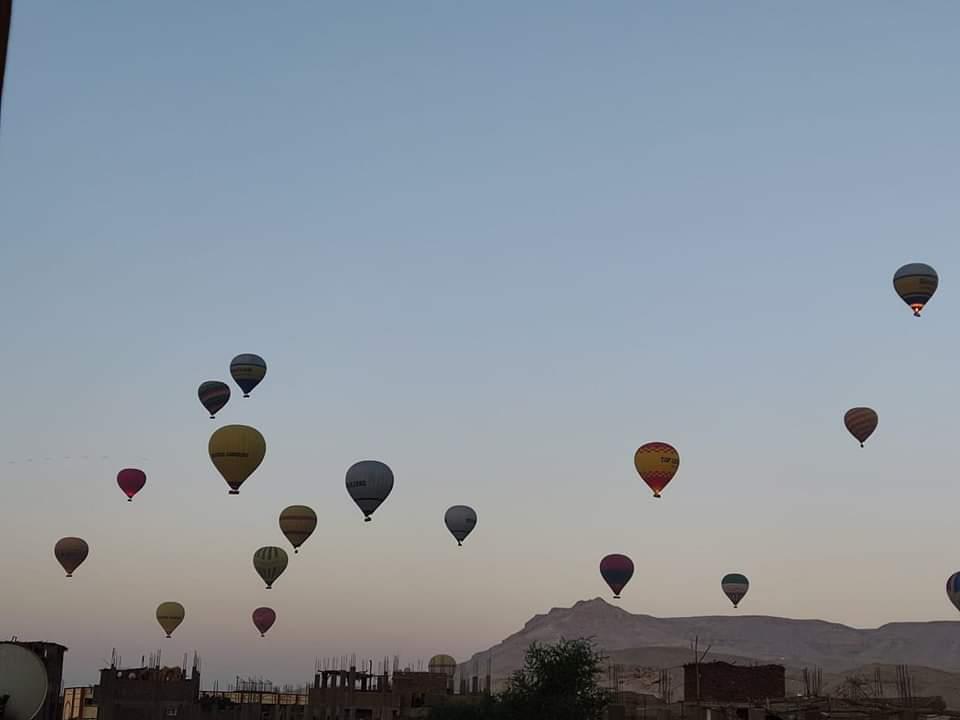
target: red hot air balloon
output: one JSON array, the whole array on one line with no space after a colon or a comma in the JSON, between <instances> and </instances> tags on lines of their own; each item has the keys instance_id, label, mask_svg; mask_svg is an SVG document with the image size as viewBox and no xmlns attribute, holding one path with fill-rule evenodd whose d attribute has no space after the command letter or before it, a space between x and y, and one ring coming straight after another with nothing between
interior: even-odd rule
<instances>
[{"instance_id":1,"label":"red hot air balloon","mask_svg":"<svg viewBox=\"0 0 960 720\"><path fill-rule=\"evenodd\" d=\"M143 488L146 482L146 475L141 469L127 468L120 471L117 475L117 483L121 490L126 494L128 501L132 501L133 497Z\"/></svg>"},{"instance_id":2,"label":"red hot air balloon","mask_svg":"<svg viewBox=\"0 0 960 720\"><path fill-rule=\"evenodd\" d=\"M272 608L266 607L259 607L253 611L252 618L255 626L261 634L261 637L264 637L266 632L272 627L276 619L276 613Z\"/></svg>"},{"instance_id":3,"label":"red hot air balloon","mask_svg":"<svg viewBox=\"0 0 960 720\"><path fill-rule=\"evenodd\" d=\"M604 557L600 564L600 571L603 578L614 593L614 598L619 600L621 591L631 578L634 572L634 564L630 558L621 554L611 554Z\"/></svg>"}]
</instances>

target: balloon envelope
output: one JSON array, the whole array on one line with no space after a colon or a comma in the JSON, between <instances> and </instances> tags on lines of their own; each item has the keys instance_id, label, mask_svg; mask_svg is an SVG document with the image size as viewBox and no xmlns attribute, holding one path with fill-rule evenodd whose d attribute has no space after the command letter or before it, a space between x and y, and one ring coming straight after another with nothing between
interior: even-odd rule
<instances>
[{"instance_id":1,"label":"balloon envelope","mask_svg":"<svg viewBox=\"0 0 960 720\"><path fill-rule=\"evenodd\" d=\"M736 608L747 592L749 588L749 584L748 580L744 575L737 573L732 573L724 576L721 581L721 586L724 593L733 604L734 608Z\"/></svg>"},{"instance_id":2,"label":"balloon envelope","mask_svg":"<svg viewBox=\"0 0 960 720\"><path fill-rule=\"evenodd\" d=\"M244 393L244 397L249 397L249 393L260 383L265 376L267 369L264 359L256 354L247 353L238 355L231 361L230 368L231 376Z\"/></svg>"},{"instance_id":3,"label":"balloon envelope","mask_svg":"<svg viewBox=\"0 0 960 720\"><path fill-rule=\"evenodd\" d=\"M284 509L279 516L279 525L282 532L291 543L294 548L294 553L298 552L298 548L310 537L317 525L317 517L315 513L310 507L302 505L293 505Z\"/></svg>"},{"instance_id":4,"label":"balloon envelope","mask_svg":"<svg viewBox=\"0 0 960 720\"><path fill-rule=\"evenodd\" d=\"M895 290L904 302L911 307L915 316L919 317L922 310L934 294L938 286L938 275L932 267L923 263L910 263L899 268L894 275L893 282Z\"/></svg>"},{"instance_id":5,"label":"balloon envelope","mask_svg":"<svg viewBox=\"0 0 960 720\"><path fill-rule=\"evenodd\" d=\"M366 521L370 521L370 517L389 495L394 485L394 477L390 468L384 463L373 460L366 460L355 463L347 470L345 483L348 493L361 510Z\"/></svg>"},{"instance_id":6,"label":"balloon envelope","mask_svg":"<svg viewBox=\"0 0 960 720\"><path fill-rule=\"evenodd\" d=\"M673 446L662 442L649 442L637 449L634 460L636 470L644 481L653 491L655 497L660 497L660 494L677 472L679 465L679 454Z\"/></svg>"},{"instance_id":7,"label":"balloon envelope","mask_svg":"<svg viewBox=\"0 0 960 720\"><path fill-rule=\"evenodd\" d=\"M844 416L844 423L847 430L860 442L861 448L875 430L878 424L878 415L874 410L868 407L856 407L847 411Z\"/></svg>"},{"instance_id":8,"label":"balloon envelope","mask_svg":"<svg viewBox=\"0 0 960 720\"><path fill-rule=\"evenodd\" d=\"M75 537L66 537L61 539L55 544L54 553L56 558L66 572L66 577L72 577L72 573L84 562L87 557L89 552L89 548L87 544L83 539Z\"/></svg>"},{"instance_id":9,"label":"balloon envelope","mask_svg":"<svg viewBox=\"0 0 960 720\"><path fill-rule=\"evenodd\" d=\"M263 638L268 630L272 627L276 619L276 613L272 608L266 607L259 607L253 611L252 616L253 622Z\"/></svg>"},{"instance_id":10,"label":"balloon envelope","mask_svg":"<svg viewBox=\"0 0 960 720\"><path fill-rule=\"evenodd\" d=\"M260 548L254 553L253 560L253 564L256 571L264 581L267 589L271 589L273 583L284 571L287 567L288 563L288 555L283 549L275 546L266 546Z\"/></svg>"},{"instance_id":11,"label":"balloon envelope","mask_svg":"<svg viewBox=\"0 0 960 720\"><path fill-rule=\"evenodd\" d=\"M960 611L960 571L950 576L947 581L946 587L947 595L951 603Z\"/></svg>"},{"instance_id":12,"label":"balloon envelope","mask_svg":"<svg viewBox=\"0 0 960 720\"><path fill-rule=\"evenodd\" d=\"M451 679L456 674L457 666L456 660L452 656L445 654L439 654L432 657L428 663L428 672L442 674Z\"/></svg>"},{"instance_id":13,"label":"balloon envelope","mask_svg":"<svg viewBox=\"0 0 960 720\"><path fill-rule=\"evenodd\" d=\"M444 515L444 521L446 526L458 542L458 546L462 545L462 541L470 534L476 525L477 521L477 514L471 507L463 505L456 505L449 508Z\"/></svg>"},{"instance_id":14,"label":"balloon envelope","mask_svg":"<svg viewBox=\"0 0 960 720\"><path fill-rule=\"evenodd\" d=\"M156 617L158 622L166 634L168 639L174 631L182 622L185 617L185 609L181 603L169 601L160 604L156 611Z\"/></svg>"},{"instance_id":15,"label":"balloon envelope","mask_svg":"<svg viewBox=\"0 0 960 720\"><path fill-rule=\"evenodd\" d=\"M120 471L117 475L117 484L127 497L128 501L132 501L133 497L145 486L146 480L146 475L141 469L127 468Z\"/></svg>"},{"instance_id":16,"label":"balloon envelope","mask_svg":"<svg viewBox=\"0 0 960 720\"><path fill-rule=\"evenodd\" d=\"M216 430L209 439L208 450L212 462L231 488L228 494L238 494L240 487L245 481L260 465L265 455L265 439L255 428L243 425L227 425Z\"/></svg>"},{"instance_id":17,"label":"balloon envelope","mask_svg":"<svg viewBox=\"0 0 960 720\"><path fill-rule=\"evenodd\" d=\"M631 578L634 572L634 565L631 559L625 555L619 554L609 554L602 559L600 565L600 571L601 575L613 592L616 599L620 599L620 593Z\"/></svg>"},{"instance_id":18,"label":"balloon envelope","mask_svg":"<svg viewBox=\"0 0 960 720\"><path fill-rule=\"evenodd\" d=\"M201 403L210 414L211 419L226 405L230 398L230 388L226 383L219 381L206 381L201 383L198 389L198 396Z\"/></svg>"}]
</instances>

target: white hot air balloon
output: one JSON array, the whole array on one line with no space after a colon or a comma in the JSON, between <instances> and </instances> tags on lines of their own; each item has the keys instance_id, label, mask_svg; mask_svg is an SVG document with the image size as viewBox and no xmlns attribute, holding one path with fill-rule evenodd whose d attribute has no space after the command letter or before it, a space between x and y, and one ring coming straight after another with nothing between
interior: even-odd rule
<instances>
[{"instance_id":1,"label":"white hot air balloon","mask_svg":"<svg viewBox=\"0 0 960 720\"><path fill-rule=\"evenodd\" d=\"M456 505L449 508L444 515L444 521L448 529L453 535L458 542L458 546L462 546L462 542L470 533L476 525L477 521L477 514L471 507L463 505Z\"/></svg>"},{"instance_id":2,"label":"white hot air balloon","mask_svg":"<svg viewBox=\"0 0 960 720\"><path fill-rule=\"evenodd\" d=\"M365 521L369 522L373 513L389 495L394 485L394 477L390 468L384 463L373 460L365 460L356 463L349 468L346 474L346 488L351 497L364 514Z\"/></svg>"}]
</instances>

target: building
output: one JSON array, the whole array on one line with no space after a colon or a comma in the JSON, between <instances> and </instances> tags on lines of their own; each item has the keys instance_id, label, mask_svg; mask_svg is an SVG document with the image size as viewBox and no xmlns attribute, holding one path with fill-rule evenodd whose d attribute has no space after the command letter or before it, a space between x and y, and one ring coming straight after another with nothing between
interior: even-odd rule
<instances>
[{"instance_id":1,"label":"building","mask_svg":"<svg viewBox=\"0 0 960 720\"><path fill-rule=\"evenodd\" d=\"M97 720L192 720L199 706L200 690L200 675L196 658L189 678L184 667L160 667L159 663L146 667L120 669L113 666L100 672L100 682L95 691L95 699L97 707Z\"/></svg>"},{"instance_id":2,"label":"building","mask_svg":"<svg viewBox=\"0 0 960 720\"><path fill-rule=\"evenodd\" d=\"M309 694L310 720L392 720L426 716L431 705L443 702L450 691L448 675L435 672L396 671L391 675L386 672L377 675L351 667L347 670L322 670L316 674L314 685Z\"/></svg>"},{"instance_id":3,"label":"building","mask_svg":"<svg viewBox=\"0 0 960 720\"><path fill-rule=\"evenodd\" d=\"M684 697L687 702L747 703L784 698L786 693L785 667L780 665L739 666L724 662L712 662L708 663L691 663L684 665Z\"/></svg>"},{"instance_id":4,"label":"building","mask_svg":"<svg viewBox=\"0 0 960 720\"><path fill-rule=\"evenodd\" d=\"M62 720L97 720L97 707L95 699L95 688L91 686L82 686L78 687L65 688L63 693L62 712Z\"/></svg>"},{"instance_id":5,"label":"building","mask_svg":"<svg viewBox=\"0 0 960 720\"><path fill-rule=\"evenodd\" d=\"M47 695L43 705L35 720L60 720L60 700L62 683L64 656L67 651L66 647L56 643L46 642L29 642L13 641L9 644L17 645L30 650L37 655L44 665L47 673L48 685Z\"/></svg>"}]
</instances>

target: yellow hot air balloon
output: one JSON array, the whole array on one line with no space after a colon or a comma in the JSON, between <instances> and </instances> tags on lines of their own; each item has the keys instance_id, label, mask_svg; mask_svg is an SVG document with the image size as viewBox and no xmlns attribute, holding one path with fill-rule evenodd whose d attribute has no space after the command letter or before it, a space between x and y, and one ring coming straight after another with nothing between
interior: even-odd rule
<instances>
[{"instance_id":1,"label":"yellow hot air balloon","mask_svg":"<svg viewBox=\"0 0 960 720\"><path fill-rule=\"evenodd\" d=\"M296 554L299 548L309 537L317 527L317 517L314 511L309 507L301 505L293 505L284 509L279 516L279 525L282 532L291 543Z\"/></svg>"},{"instance_id":2,"label":"yellow hot air balloon","mask_svg":"<svg viewBox=\"0 0 960 720\"><path fill-rule=\"evenodd\" d=\"M240 486L260 465L265 455L265 439L255 428L243 425L227 425L215 431L209 441L208 449L211 460L230 487L229 494L238 494Z\"/></svg>"},{"instance_id":3,"label":"yellow hot air balloon","mask_svg":"<svg viewBox=\"0 0 960 720\"><path fill-rule=\"evenodd\" d=\"M675 448L667 443L659 442L649 442L637 449L634 460L636 470L654 493L654 497L659 498L662 491L675 475L679 465L679 455Z\"/></svg>"},{"instance_id":4,"label":"yellow hot air balloon","mask_svg":"<svg viewBox=\"0 0 960 720\"><path fill-rule=\"evenodd\" d=\"M170 638L175 629L181 624L185 616L185 611L183 606L177 602L163 602L157 607L156 616L158 622L166 633L166 637Z\"/></svg>"}]
</instances>

